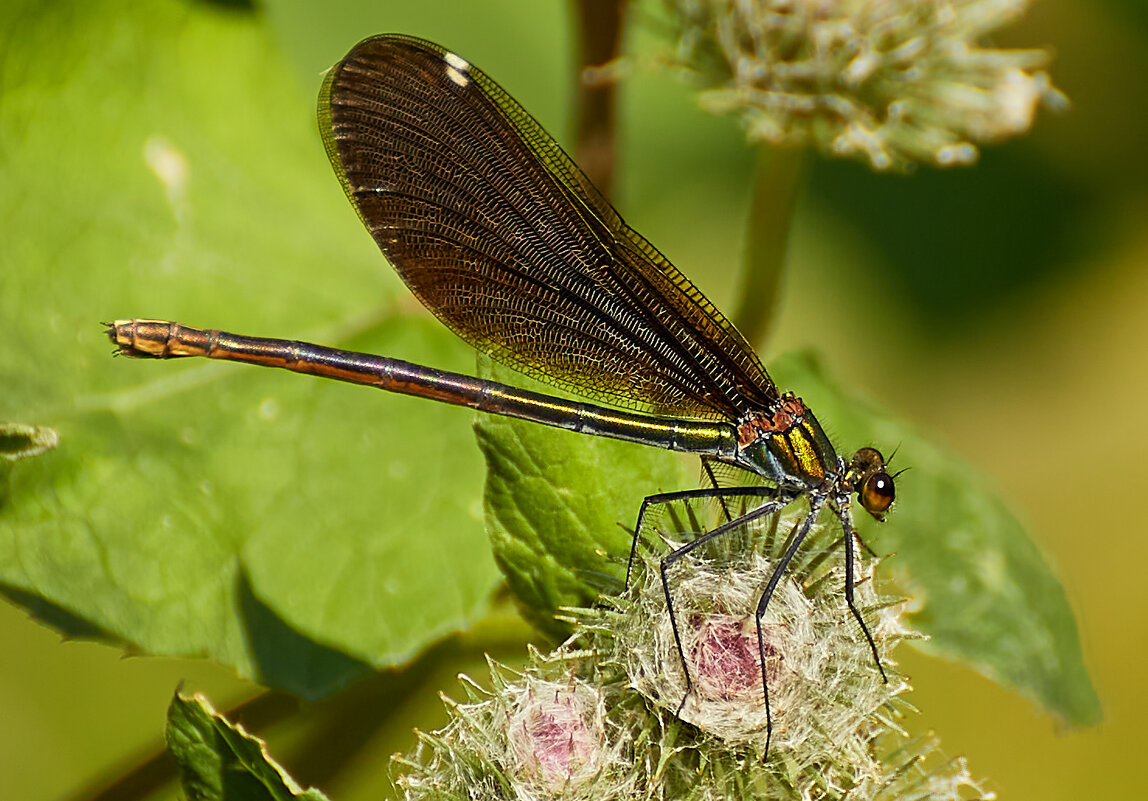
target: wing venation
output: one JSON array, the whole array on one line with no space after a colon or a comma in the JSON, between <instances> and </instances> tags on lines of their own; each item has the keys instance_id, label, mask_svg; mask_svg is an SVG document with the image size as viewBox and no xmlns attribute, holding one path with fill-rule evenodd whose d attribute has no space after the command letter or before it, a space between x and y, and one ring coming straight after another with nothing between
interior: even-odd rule
<instances>
[{"instance_id":1,"label":"wing venation","mask_svg":"<svg viewBox=\"0 0 1148 801\"><path fill-rule=\"evenodd\" d=\"M754 352L730 322L651 244L631 229L540 125L483 72L434 44L404 36L381 36L363 41L329 73L320 97L320 127L328 153L345 190L374 239L415 295L462 339L512 367L598 401L665 414L732 417L769 404L778 394Z\"/></svg>"}]
</instances>

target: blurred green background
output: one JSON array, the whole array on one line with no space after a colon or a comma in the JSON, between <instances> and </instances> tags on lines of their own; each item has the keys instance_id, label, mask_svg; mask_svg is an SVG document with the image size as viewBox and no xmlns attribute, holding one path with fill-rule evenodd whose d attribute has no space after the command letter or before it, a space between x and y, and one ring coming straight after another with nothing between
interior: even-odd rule
<instances>
[{"instance_id":1,"label":"blurred green background","mask_svg":"<svg viewBox=\"0 0 1148 801\"><path fill-rule=\"evenodd\" d=\"M1053 79L1074 103L1064 116L1041 114L1028 138L985 150L974 169L878 177L856 163L816 163L799 204L781 313L764 356L797 347L816 347L833 374L867 392L976 464L999 488L1056 566L1078 615L1085 656L1105 708L1105 722L1090 731L1063 731L1028 703L967 670L904 649L898 654L914 681L921 726L937 730L948 753L968 756L972 770L1006 798L1138 797L1142 783L1130 767L1147 745L1148 694L1141 679L1148 650L1148 594L1138 573L1148 554L1139 508L1140 469L1148 444L1144 413L1148 332L1148 160L1143 151L1148 125L1143 99L1148 70L1148 14L1140 2L1045 0L997 38L999 45L1054 47ZM203 662L131 658L102 645L68 642L8 605L0 607L0 798L83 798L157 748L166 703L178 681L207 693L221 709L257 692L226 671ZM622 149L616 205L723 309L733 305L753 158L733 119L708 117L697 110L692 91L653 66L660 39L635 15L628 35L634 68L622 91ZM567 2L450 2L297 4L270 0L252 12L228 5L188 5L188 14L259 15L294 67L301 97L314 97L323 70L365 35L396 30L438 40L483 67L563 141L568 128L574 17ZM386 730L355 754L337 781L328 782L309 755L338 748L337 732L320 724L338 716L340 699L307 706L301 717L266 732L274 751L303 782L320 781L332 798L376 798L385 790L389 754L413 744L410 727L431 728L440 721L438 691L454 692L453 674L483 668L466 640L434 650L418 683L387 686L392 715ZM233 130L236 140L274 136L274 130ZM0 221L0 242L17 241L22 233ZM19 159L19 149L7 142L1 165ZM60 131L60 149L83 131ZM7 37L19 35L18 16L11 16ZM316 133L313 159L325 159ZM146 74L116 77L146 83ZM910 471L901 491L913 491Z\"/></svg>"}]
</instances>

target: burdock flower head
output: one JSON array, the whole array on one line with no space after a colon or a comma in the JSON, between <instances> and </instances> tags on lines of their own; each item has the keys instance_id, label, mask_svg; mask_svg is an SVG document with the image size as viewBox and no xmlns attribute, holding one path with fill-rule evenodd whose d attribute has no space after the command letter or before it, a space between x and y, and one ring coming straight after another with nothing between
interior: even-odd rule
<instances>
[{"instance_id":1,"label":"burdock flower head","mask_svg":"<svg viewBox=\"0 0 1148 801\"><path fill-rule=\"evenodd\" d=\"M912 709L901 697L909 688L887 651L910 634L900 625L901 601L876 594L869 561L857 572L856 604L869 623L889 681L884 682L865 637L845 603L840 529L818 523L778 586L764 618L763 645L759 647L755 614L762 587L768 582L787 538L808 510L798 503L785 515L768 517L738 528L673 565L662 583L659 555L649 552L636 567L629 592L597 609L570 612L578 631L571 640L547 656L534 651L521 672L493 665L489 691L466 679L467 703L448 702L451 722L439 732L422 734L416 755L397 759L398 783L408 801L565 801L649 801L775 798L892 801L991 799L960 760L945 760L932 737L910 738L898 723ZM706 517L714 508L655 507L643 528L642 542L671 548L712 527ZM773 736L767 751L762 659L769 686ZM665 598L665 586L670 588L679 635L675 638ZM693 682L687 696L683 659Z\"/></svg>"},{"instance_id":2,"label":"burdock flower head","mask_svg":"<svg viewBox=\"0 0 1148 801\"><path fill-rule=\"evenodd\" d=\"M1011 50L982 46L982 39L1022 14L1028 0L670 0L678 26L678 62L697 73L708 88L702 93L702 105L715 112L741 112L750 140L785 145L812 143L825 152L867 160L876 168L905 167L917 162L944 166L971 163L979 154L975 143L1001 140L1027 132L1039 104L1062 108L1067 103L1042 69L1051 58L1045 50Z\"/></svg>"},{"instance_id":3,"label":"burdock flower head","mask_svg":"<svg viewBox=\"0 0 1148 801\"><path fill-rule=\"evenodd\" d=\"M606 697L611 688L575 675L584 666L578 654L562 650L549 658L532 651L532 664L522 673L491 663L492 690L486 690L464 677L468 703L447 702L452 720L446 728L432 734L420 733L420 746L414 760L395 758L400 771L397 781L408 799L538 799L557 798L574 800L623 797L632 789L633 770L626 760L630 740L627 732L608 716Z\"/></svg>"},{"instance_id":4,"label":"burdock flower head","mask_svg":"<svg viewBox=\"0 0 1148 801\"><path fill-rule=\"evenodd\" d=\"M840 529L815 523L797 559L781 576L763 615L759 648L757 613L762 592L772 578L784 542L807 513L801 505L788 515L750 524L711 558L682 559L671 565L664 585L659 560L651 556L637 574L627 626L618 631L613 659L620 663L638 692L711 736L744 749L758 760L773 756L802 769L817 765L817 779L870 798L877 787L860 787L885 776L876 742L888 722L903 713L899 696L909 688L887 655L892 645L912 635L901 625L901 600L878 596L872 583L873 560L857 560L854 602L870 627L889 681L874 662L867 638L848 608L844 593L843 549L857 544L834 542ZM694 533L656 527L670 549ZM688 514L662 516L681 521ZM674 616L665 597L668 588Z\"/></svg>"}]
</instances>

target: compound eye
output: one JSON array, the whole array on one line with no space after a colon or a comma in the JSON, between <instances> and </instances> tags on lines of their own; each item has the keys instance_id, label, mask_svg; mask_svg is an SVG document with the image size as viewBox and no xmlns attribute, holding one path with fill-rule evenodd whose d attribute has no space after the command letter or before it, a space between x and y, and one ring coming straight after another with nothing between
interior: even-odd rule
<instances>
[{"instance_id":1,"label":"compound eye","mask_svg":"<svg viewBox=\"0 0 1148 801\"><path fill-rule=\"evenodd\" d=\"M868 476L858 494L862 506L875 518L881 522L884 518L884 514L892 504L895 498L895 490L893 478L883 471L879 471Z\"/></svg>"}]
</instances>

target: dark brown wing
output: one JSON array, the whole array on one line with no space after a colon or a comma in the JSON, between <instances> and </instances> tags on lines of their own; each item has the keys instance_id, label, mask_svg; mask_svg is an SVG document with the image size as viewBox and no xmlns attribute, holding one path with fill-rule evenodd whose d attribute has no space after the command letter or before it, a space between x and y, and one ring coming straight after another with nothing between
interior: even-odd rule
<instances>
[{"instance_id":1,"label":"dark brown wing","mask_svg":"<svg viewBox=\"0 0 1148 801\"><path fill-rule=\"evenodd\" d=\"M667 414L734 417L775 400L777 391L746 341L716 308L648 242L630 228L542 127L491 79L465 60L429 42L388 34L363 41L328 73L319 102L320 127L330 159L347 193L376 242L417 297L448 326L469 343L514 368L599 401Z\"/></svg>"}]
</instances>

